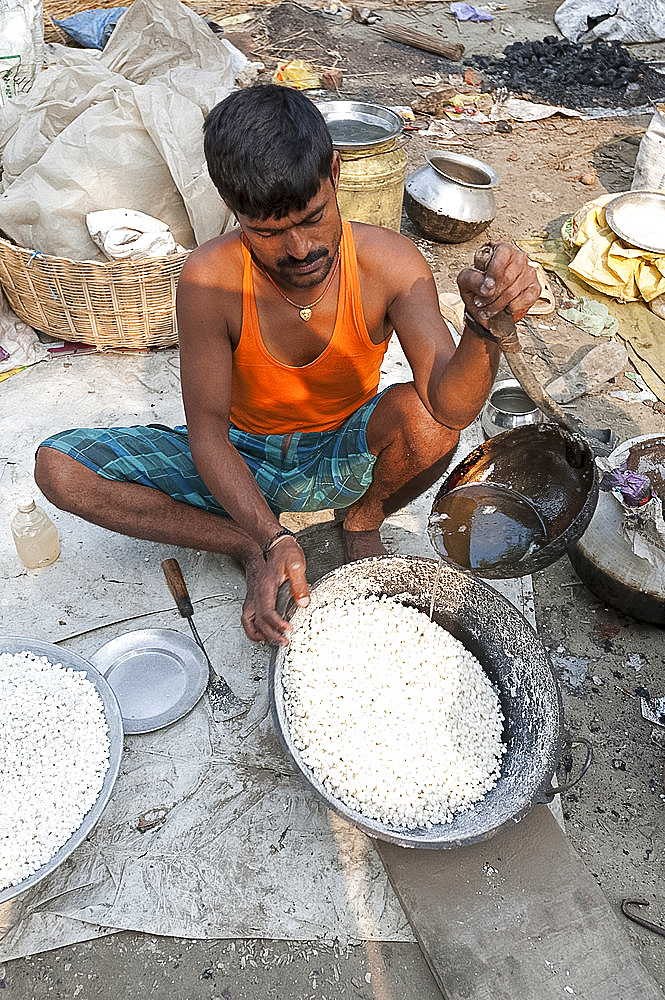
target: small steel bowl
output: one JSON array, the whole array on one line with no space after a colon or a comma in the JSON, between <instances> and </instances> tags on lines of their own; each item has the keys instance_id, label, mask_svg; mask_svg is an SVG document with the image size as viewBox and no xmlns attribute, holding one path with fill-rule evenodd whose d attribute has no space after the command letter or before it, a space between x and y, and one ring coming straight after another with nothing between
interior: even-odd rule
<instances>
[{"instance_id":1,"label":"small steel bowl","mask_svg":"<svg viewBox=\"0 0 665 1000\"><path fill-rule=\"evenodd\" d=\"M486 438L491 438L502 432L512 430L520 426L540 424L545 418L542 412L525 392L518 380L511 378L496 381L481 414L481 425Z\"/></svg>"}]
</instances>

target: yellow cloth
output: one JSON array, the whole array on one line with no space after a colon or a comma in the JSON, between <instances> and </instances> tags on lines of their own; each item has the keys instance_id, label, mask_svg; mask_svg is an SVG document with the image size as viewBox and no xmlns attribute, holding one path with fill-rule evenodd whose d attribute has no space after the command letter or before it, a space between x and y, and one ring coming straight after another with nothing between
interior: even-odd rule
<instances>
[{"instance_id":1,"label":"yellow cloth","mask_svg":"<svg viewBox=\"0 0 665 1000\"><path fill-rule=\"evenodd\" d=\"M617 194L603 196L587 204L573 216L572 225L564 227L562 234L570 249L575 255L568 265L571 271L583 279L586 283L607 295L623 301L633 301L643 298L647 303L665 293L665 255L651 252L632 247L620 239L607 225L604 208Z\"/></svg>"}]
</instances>

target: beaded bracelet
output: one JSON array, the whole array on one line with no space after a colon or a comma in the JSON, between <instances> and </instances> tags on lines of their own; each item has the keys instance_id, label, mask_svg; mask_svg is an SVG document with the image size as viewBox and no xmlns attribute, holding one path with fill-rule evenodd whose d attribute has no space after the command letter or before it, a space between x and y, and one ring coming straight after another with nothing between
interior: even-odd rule
<instances>
[{"instance_id":1,"label":"beaded bracelet","mask_svg":"<svg viewBox=\"0 0 665 1000\"><path fill-rule=\"evenodd\" d=\"M294 532L287 528L283 527L272 536L264 546L262 552L264 561L268 562L268 554L274 545L278 542L280 538L288 536L295 538L296 537Z\"/></svg>"}]
</instances>

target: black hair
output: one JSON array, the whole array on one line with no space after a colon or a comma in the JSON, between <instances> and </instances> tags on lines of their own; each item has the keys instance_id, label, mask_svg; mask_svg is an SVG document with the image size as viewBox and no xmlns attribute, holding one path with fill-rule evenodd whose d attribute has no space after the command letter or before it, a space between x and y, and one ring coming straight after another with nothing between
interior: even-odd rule
<instances>
[{"instance_id":1,"label":"black hair","mask_svg":"<svg viewBox=\"0 0 665 1000\"><path fill-rule=\"evenodd\" d=\"M281 218L293 211L303 211L318 191L323 180L332 177L333 147L331 137L323 117L312 101L296 90L280 85L263 85L233 92L210 111L204 122L204 150L210 176L220 194L233 211L255 219Z\"/></svg>"}]
</instances>

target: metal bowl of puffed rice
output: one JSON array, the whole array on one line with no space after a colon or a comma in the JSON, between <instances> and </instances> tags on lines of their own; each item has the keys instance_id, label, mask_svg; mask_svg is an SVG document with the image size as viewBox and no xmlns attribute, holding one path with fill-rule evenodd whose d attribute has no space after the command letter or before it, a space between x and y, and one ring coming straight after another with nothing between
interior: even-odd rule
<instances>
[{"instance_id":1,"label":"metal bowl of puffed rice","mask_svg":"<svg viewBox=\"0 0 665 1000\"><path fill-rule=\"evenodd\" d=\"M310 607L301 610L290 600L285 613L293 628L289 647L279 647L272 654L270 688L272 714L284 747L298 771L331 808L372 837L409 847L452 848L488 839L503 826L524 816L535 804L549 801L560 789L551 787L563 746L561 695L546 651L532 627L513 605L482 581L448 562L407 556L386 556L343 565L312 586ZM588 747L587 760L575 781L579 780L591 761Z\"/></svg>"},{"instance_id":2,"label":"metal bowl of puffed rice","mask_svg":"<svg viewBox=\"0 0 665 1000\"><path fill-rule=\"evenodd\" d=\"M0 636L0 701L3 711L3 740L0 749L0 771L4 805L0 817L0 904L8 901L38 884L62 864L92 831L110 798L120 767L123 745L123 727L119 705L107 681L86 659L74 652L35 638Z\"/></svg>"}]
</instances>

